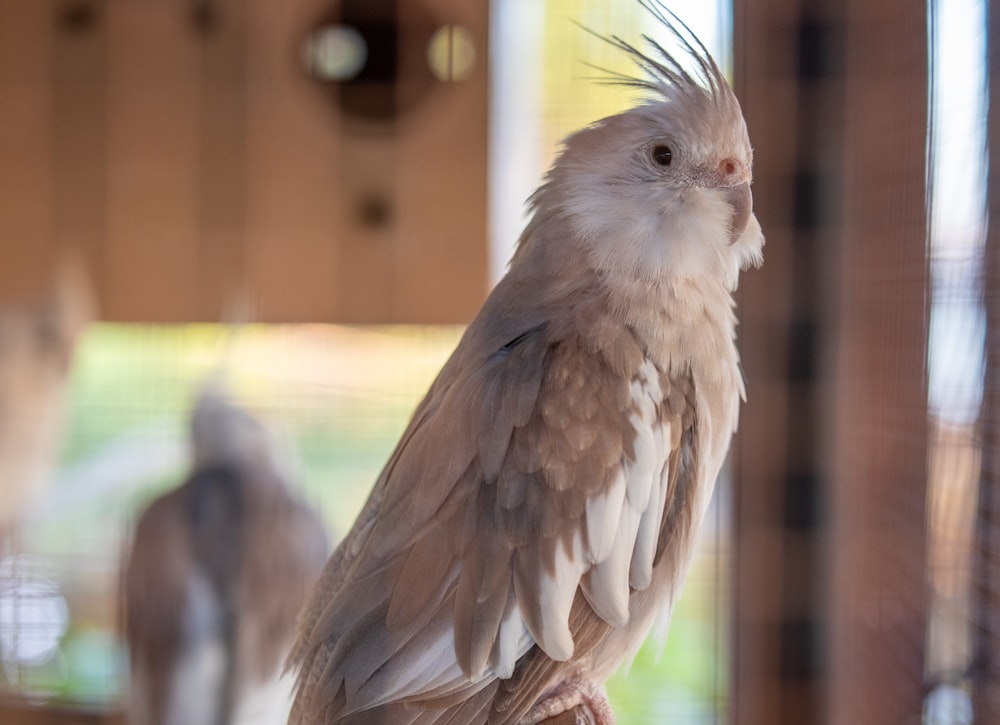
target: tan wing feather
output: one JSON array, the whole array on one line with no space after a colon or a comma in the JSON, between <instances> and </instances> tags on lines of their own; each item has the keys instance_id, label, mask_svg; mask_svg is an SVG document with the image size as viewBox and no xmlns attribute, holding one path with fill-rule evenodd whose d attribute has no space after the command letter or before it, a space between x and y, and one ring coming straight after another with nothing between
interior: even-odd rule
<instances>
[{"instance_id":1,"label":"tan wing feather","mask_svg":"<svg viewBox=\"0 0 1000 725\"><path fill-rule=\"evenodd\" d=\"M182 640L183 616L186 607L187 583L192 563L184 520L184 498L181 491L173 491L152 504L139 519L125 564L123 579L124 628L134 671L142 672L141 676L134 678L130 686L136 690L135 697L145 703L150 717L157 719L162 716L169 693L170 675Z\"/></svg>"},{"instance_id":2,"label":"tan wing feather","mask_svg":"<svg viewBox=\"0 0 1000 725\"><path fill-rule=\"evenodd\" d=\"M664 506L658 527L654 567L673 567L675 562L663 561L663 552L671 545L690 535L693 522L684 518L684 512L690 514L690 508L683 505L686 498L693 495L692 489L698 485L694 446L695 404L693 381L687 377L669 381L670 389L677 392L659 409L664 421L671 423L673 445L665 473ZM565 665L549 657L536 645L519 662L513 677L500 682L489 718L485 722L489 725L515 725L552 686L565 678ZM642 628L646 623L630 621L623 629L596 615L585 593L582 589L575 598L569 619L569 627L575 643L574 661L602 660L619 661L624 650L634 644L636 638L629 636L628 627ZM629 607L634 611L643 608L644 600L658 596L652 587L642 590L632 587ZM660 582L671 587L676 579L666 571Z\"/></svg>"}]
</instances>

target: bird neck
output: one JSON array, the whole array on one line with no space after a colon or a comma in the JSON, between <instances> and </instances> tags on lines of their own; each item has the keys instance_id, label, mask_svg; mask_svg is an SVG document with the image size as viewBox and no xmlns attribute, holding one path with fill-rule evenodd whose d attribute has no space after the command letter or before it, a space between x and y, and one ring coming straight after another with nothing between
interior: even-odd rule
<instances>
[{"instance_id":1,"label":"bird neck","mask_svg":"<svg viewBox=\"0 0 1000 725\"><path fill-rule=\"evenodd\" d=\"M534 309L571 311L579 306L599 301L613 321L631 329L652 360L662 370L681 375L692 369L704 369L714 378L718 370L728 380L738 368L738 356L734 342L736 322L730 282L724 274L689 276L666 273L656 276L637 274L627 269L596 269L583 243L565 236L565 227L556 216L542 214L535 217L526 229L510 268L509 277L525 294L517 303Z\"/></svg>"},{"instance_id":2,"label":"bird neck","mask_svg":"<svg viewBox=\"0 0 1000 725\"><path fill-rule=\"evenodd\" d=\"M654 363L660 368L673 374L681 374L688 370L715 370L722 362L724 367L735 366L738 358L734 342L736 322L731 294L721 282L705 279L657 280L653 281L603 274L602 285L612 313L633 330Z\"/></svg>"}]
</instances>

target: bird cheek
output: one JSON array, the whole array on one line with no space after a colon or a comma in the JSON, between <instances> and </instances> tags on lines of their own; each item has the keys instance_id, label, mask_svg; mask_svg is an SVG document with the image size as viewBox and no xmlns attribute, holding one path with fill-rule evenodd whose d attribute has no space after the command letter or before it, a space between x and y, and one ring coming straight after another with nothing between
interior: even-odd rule
<instances>
[{"instance_id":1,"label":"bird cheek","mask_svg":"<svg viewBox=\"0 0 1000 725\"><path fill-rule=\"evenodd\" d=\"M747 226L752 212L752 196L748 182L736 186L725 188L721 190L727 202L732 208L732 215L730 221L730 236L729 243L733 244L740 238Z\"/></svg>"}]
</instances>

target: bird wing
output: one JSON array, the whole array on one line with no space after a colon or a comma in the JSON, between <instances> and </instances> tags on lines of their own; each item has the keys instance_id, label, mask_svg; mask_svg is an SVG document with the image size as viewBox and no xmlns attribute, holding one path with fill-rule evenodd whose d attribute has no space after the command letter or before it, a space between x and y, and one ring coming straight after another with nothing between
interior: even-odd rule
<instances>
[{"instance_id":1,"label":"bird wing","mask_svg":"<svg viewBox=\"0 0 1000 725\"><path fill-rule=\"evenodd\" d=\"M579 589L601 620L619 626L629 619L629 589L647 586L657 557L668 483L666 462L681 433L667 415L670 380L649 362L629 329L601 318L596 304L592 316L576 308L572 323L547 322L507 335L476 359L467 349L483 347L472 328L418 409L354 528L329 562L300 631L300 641L291 661L303 670L294 720L327 722L389 703L419 701L443 708L469 698L499 678L511 678L518 660L537 644L551 660L568 660L575 651L569 616Z\"/></svg>"},{"instance_id":2,"label":"bird wing","mask_svg":"<svg viewBox=\"0 0 1000 725\"><path fill-rule=\"evenodd\" d=\"M151 504L138 521L123 575L124 625L133 678L130 688L150 708L151 718L159 718L166 706L174 666L183 641L183 621L187 605L187 589L191 566L188 536L185 526L184 496L181 491L175 490Z\"/></svg>"}]
</instances>

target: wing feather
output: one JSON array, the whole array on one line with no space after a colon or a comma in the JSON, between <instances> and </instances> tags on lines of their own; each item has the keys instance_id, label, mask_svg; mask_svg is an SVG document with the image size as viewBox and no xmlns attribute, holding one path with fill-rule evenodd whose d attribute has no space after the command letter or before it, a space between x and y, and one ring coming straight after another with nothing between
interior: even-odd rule
<instances>
[{"instance_id":1,"label":"wing feather","mask_svg":"<svg viewBox=\"0 0 1000 725\"><path fill-rule=\"evenodd\" d=\"M141 516L137 525L131 550L128 554L123 579L125 633L133 666L133 700L149 703L150 717L161 718L166 708L173 668L181 646L191 564L188 536L183 524L183 494L175 490L152 504Z\"/></svg>"},{"instance_id":2,"label":"wing feather","mask_svg":"<svg viewBox=\"0 0 1000 725\"><path fill-rule=\"evenodd\" d=\"M623 514L627 485L624 472L620 467L609 488L602 494L588 498L586 504L586 516L585 523L591 563L602 561L609 556L615 541L618 524Z\"/></svg>"},{"instance_id":3,"label":"wing feather","mask_svg":"<svg viewBox=\"0 0 1000 725\"><path fill-rule=\"evenodd\" d=\"M594 564L588 571L582 583L585 596L597 615L606 621L618 627L624 627L629 621L629 567L642 514L630 505L625 505L618 523L612 550L606 558Z\"/></svg>"},{"instance_id":4,"label":"wing feather","mask_svg":"<svg viewBox=\"0 0 1000 725\"><path fill-rule=\"evenodd\" d=\"M386 624L389 631L399 631L427 619L439 605L448 588L448 581L454 577L456 561L443 553L448 551L449 530L443 527L436 527L429 531L415 543L406 556L405 561L392 589ZM432 604L433 608L426 605Z\"/></svg>"},{"instance_id":5,"label":"wing feather","mask_svg":"<svg viewBox=\"0 0 1000 725\"><path fill-rule=\"evenodd\" d=\"M676 476L678 454L674 452L662 474L654 486L655 498L642 514L636 536L635 544L629 568L629 585L636 590L644 590L651 584L654 561L657 553L657 543L660 536L661 525L665 512L666 499L672 473Z\"/></svg>"}]
</instances>

